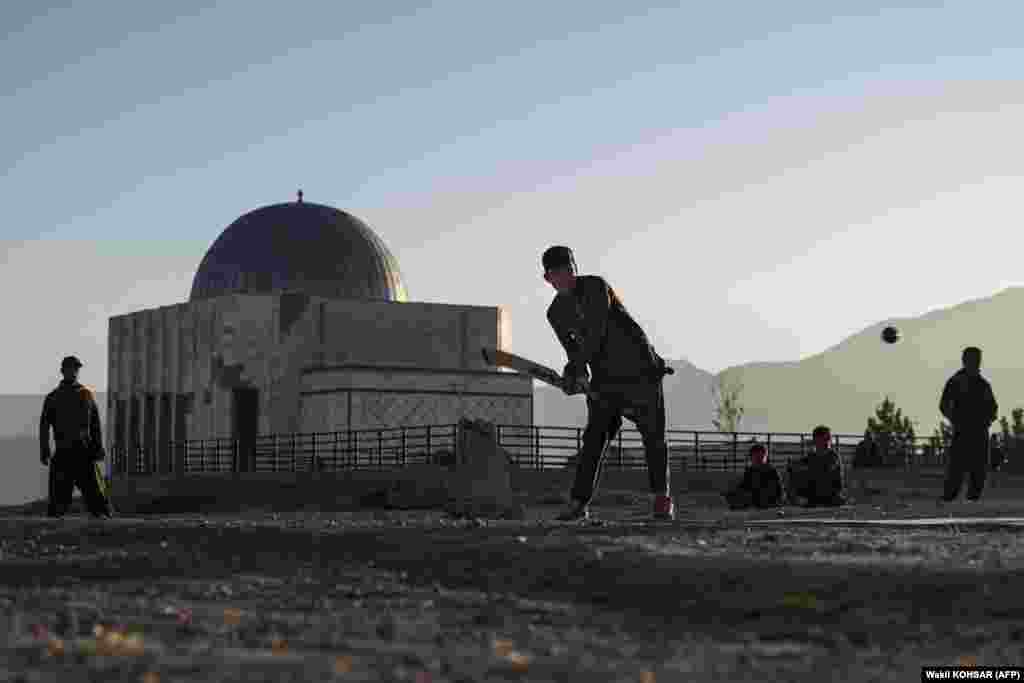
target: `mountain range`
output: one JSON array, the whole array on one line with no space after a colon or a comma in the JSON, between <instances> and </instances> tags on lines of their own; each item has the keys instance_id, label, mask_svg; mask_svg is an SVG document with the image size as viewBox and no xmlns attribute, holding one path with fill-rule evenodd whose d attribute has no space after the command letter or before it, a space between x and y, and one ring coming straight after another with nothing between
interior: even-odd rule
<instances>
[{"instance_id":1,"label":"mountain range","mask_svg":"<svg viewBox=\"0 0 1024 683\"><path fill-rule=\"evenodd\" d=\"M727 381L740 381L744 386L742 402L755 422L771 425L773 431L808 431L820 423L830 426L835 433L862 434L868 418L887 396L913 422L918 436L931 435L942 419L937 406L946 380L961 367L961 350L970 345L983 349L982 374L991 382L1001 415L1010 420L1011 410L1024 405L1024 357L1018 344L1017 318L1024 309L1024 287L1012 287L990 297L969 301L913 318L884 320L855 334L823 352L793 363L750 363L726 369L721 373ZM881 330L889 324L898 327L903 337L897 344L886 344L880 340Z\"/></svg>"},{"instance_id":2,"label":"mountain range","mask_svg":"<svg viewBox=\"0 0 1024 683\"><path fill-rule=\"evenodd\" d=\"M739 429L743 431L809 433L817 424L825 424L838 434L860 434L886 396L912 421L919 436L931 435L940 424L939 397L946 380L961 367L961 351L967 346L979 346L983 351L982 373L992 384L1001 415L1010 419L1012 409L1024 406L1024 352L1018 345L1016 324L1024 306L1024 287L1013 287L986 298L973 300L913 318L885 319L856 333L820 353L793 362L754 362L731 367L714 376L684 360L667 361L677 372L664 380L667 420L670 429L711 430L715 404L710 388L716 378L743 385L740 402L745 412ZM535 423L581 426L585 423L585 401L580 397L566 397L557 389L539 385L535 392ZM894 345L881 341L881 330L890 324L900 329L903 338Z\"/></svg>"}]
</instances>

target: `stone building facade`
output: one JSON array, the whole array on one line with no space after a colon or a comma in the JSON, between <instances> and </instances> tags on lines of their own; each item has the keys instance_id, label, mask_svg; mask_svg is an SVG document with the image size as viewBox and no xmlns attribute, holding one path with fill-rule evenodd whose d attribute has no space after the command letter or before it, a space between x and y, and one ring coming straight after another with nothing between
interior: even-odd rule
<instances>
[{"instance_id":1,"label":"stone building facade","mask_svg":"<svg viewBox=\"0 0 1024 683\"><path fill-rule=\"evenodd\" d=\"M244 440L257 435L455 423L463 417L516 425L532 425L533 395L531 379L485 366L480 350L484 346L506 348L510 323L502 308L408 302L394 258L364 224L336 209L300 202L272 206L247 214L231 225L209 251L194 279L192 297L188 302L112 317L109 322L108 445L132 453L141 447L159 466L171 462L171 441L230 436ZM234 252L222 248L225 234L235 243ZM282 253L281 244L291 244L292 254ZM310 251L316 255L309 263L303 260Z\"/></svg>"}]
</instances>

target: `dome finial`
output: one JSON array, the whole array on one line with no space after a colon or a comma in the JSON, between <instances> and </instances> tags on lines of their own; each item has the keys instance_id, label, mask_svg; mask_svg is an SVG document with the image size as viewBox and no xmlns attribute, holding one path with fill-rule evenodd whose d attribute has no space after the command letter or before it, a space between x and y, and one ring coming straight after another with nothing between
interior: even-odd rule
<instances>
[{"instance_id":1,"label":"dome finial","mask_svg":"<svg viewBox=\"0 0 1024 683\"><path fill-rule=\"evenodd\" d=\"M302 203L304 194L302 190L300 188L297 192L297 203Z\"/></svg>"}]
</instances>

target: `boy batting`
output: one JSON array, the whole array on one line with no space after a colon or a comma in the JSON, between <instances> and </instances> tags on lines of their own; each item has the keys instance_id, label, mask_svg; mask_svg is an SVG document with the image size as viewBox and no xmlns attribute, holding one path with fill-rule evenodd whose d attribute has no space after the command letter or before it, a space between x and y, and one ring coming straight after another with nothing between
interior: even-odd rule
<instances>
[{"instance_id":1,"label":"boy batting","mask_svg":"<svg viewBox=\"0 0 1024 683\"><path fill-rule=\"evenodd\" d=\"M675 513L669 490L668 450L665 439L665 411L662 381L672 371L655 351L644 332L626 310L615 291L600 276L578 275L573 254L567 246L552 246L541 256L545 280L558 292L547 312L549 322L568 356L564 373L566 394L574 393L577 385L589 377L588 418L578 459L569 508L558 517L562 521L585 520L600 476L602 462L608 446L619 430L624 416L635 424L642 438L653 500L653 519L672 520Z\"/></svg>"}]
</instances>

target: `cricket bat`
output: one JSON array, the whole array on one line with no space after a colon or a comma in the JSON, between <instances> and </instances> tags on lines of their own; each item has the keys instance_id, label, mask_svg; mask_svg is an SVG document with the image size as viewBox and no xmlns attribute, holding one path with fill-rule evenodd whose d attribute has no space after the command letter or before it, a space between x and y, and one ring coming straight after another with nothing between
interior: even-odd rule
<instances>
[{"instance_id":1,"label":"cricket bat","mask_svg":"<svg viewBox=\"0 0 1024 683\"><path fill-rule=\"evenodd\" d=\"M565 381L562 375L553 369L517 355L490 347L483 347L482 353L486 363L493 366L512 369L557 388L564 389ZM571 395L578 394L590 394L589 384L584 380Z\"/></svg>"}]
</instances>

